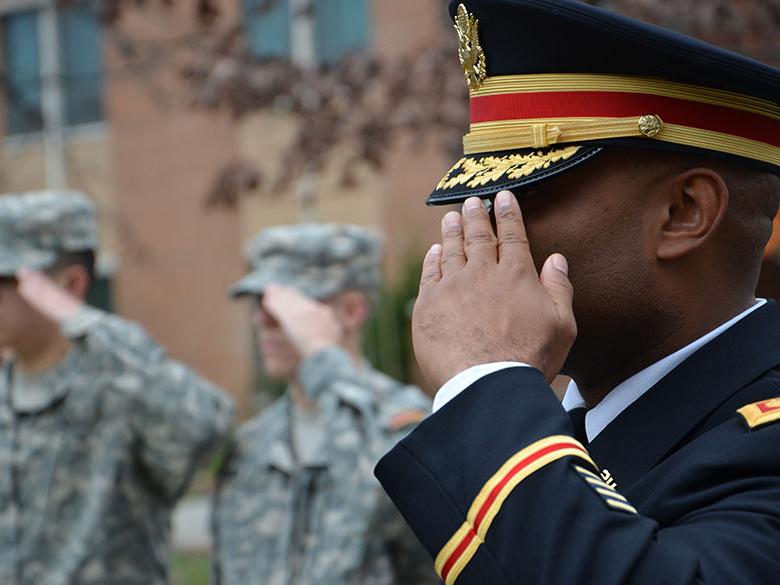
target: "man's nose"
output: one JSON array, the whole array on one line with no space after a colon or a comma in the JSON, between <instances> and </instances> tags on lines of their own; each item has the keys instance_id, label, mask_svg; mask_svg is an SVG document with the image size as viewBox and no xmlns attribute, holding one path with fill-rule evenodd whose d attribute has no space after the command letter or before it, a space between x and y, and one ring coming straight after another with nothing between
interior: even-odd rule
<instances>
[{"instance_id":1,"label":"man's nose","mask_svg":"<svg viewBox=\"0 0 780 585\"><path fill-rule=\"evenodd\" d=\"M255 326L266 328L272 328L277 326L277 322L271 314L263 308L259 301L253 312L252 319Z\"/></svg>"}]
</instances>

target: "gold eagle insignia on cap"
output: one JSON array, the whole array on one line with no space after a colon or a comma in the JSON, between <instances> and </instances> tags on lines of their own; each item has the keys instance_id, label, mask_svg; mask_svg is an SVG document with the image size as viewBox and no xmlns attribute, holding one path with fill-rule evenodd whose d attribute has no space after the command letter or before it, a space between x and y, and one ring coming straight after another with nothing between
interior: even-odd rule
<instances>
[{"instance_id":1,"label":"gold eagle insignia on cap","mask_svg":"<svg viewBox=\"0 0 780 585\"><path fill-rule=\"evenodd\" d=\"M485 54L479 42L478 27L479 22L468 11L464 4L459 4L455 18L455 27L459 40L458 56L464 72L469 89L475 91L479 89L487 76Z\"/></svg>"}]
</instances>

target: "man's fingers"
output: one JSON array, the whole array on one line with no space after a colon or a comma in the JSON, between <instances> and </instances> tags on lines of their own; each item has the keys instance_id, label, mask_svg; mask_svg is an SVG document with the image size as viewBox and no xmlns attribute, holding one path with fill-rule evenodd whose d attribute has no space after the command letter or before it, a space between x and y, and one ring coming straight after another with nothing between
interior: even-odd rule
<instances>
[{"instance_id":1,"label":"man's fingers","mask_svg":"<svg viewBox=\"0 0 780 585\"><path fill-rule=\"evenodd\" d=\"M15 275L20 289L24 288L28 290L38 288L43 278L40 272L23 267L22 267L17 270Z\"/></svg>"},{"instance_id":2,"label":"man's fingers","mask_svg":"<svg viewBox=\"0 0 780 585\"><path fill-rule=\"evenodd\" d=\"M269 314L275 318L277 318L281 311L281 307L284 302L284 287L274 284L270 284L265 287L261 300L261 305Z\"/></svg>"},{"instance_id":3,"label":"man's fingers","mask_svg":"<svg viewBox=\"0 0 780 585\"><path fill-rule=\"evenodd\" d=\"M509 191L502 191L496 196L494 204L497 229L499 262L523 263L533 265L529 244L519 204L515 196Z\"/></svg>"},{"instance_id":4,"label":"man's fingers","mask_svg":"<svg viewBox=\"0 0 780 585\"><path fill-rule=\"evenodd\" d=\"M294 288L278 284L272 283L265 288L262 300L262 305L276 320L281 320L317 305L319 305L319 302L305 295L298 290Z\"/></svg>"},{"instance_id":5,"label":"man's fingers","mask_svg":"<svg viewBox=\"0 0 780 585\"><path fill-rule=\"evenodd\" d=\"M441 264L441 270L442 274L446 274L447 270L461 268L465 266L466 260L464 249L463 238L462 219L460 214L454 211L450 211L443 217L441 227L442 239Z\"/></svg>"},{"instance_id":6,"label":"man's fingers","mask_svg":"<svg viewBox=\"0 0 780 585\"><path fill-rule=\"evenodd\" d=\"M568 264L564 256L560 254L554 254L546 260L540 274L540 280L543 287L549 295L555 304L560 318L565 322L571 324L573 330L576 331L576 327L572 308L573 298L573 287L568 276Z\"/></svg>"},{"instance_id":7,"label":"man's fingers","mask_svg":"<svg viewBox=\"0 0 780 585\"><path fill-rule=\"evenodd\" d=\"M261 306L275 321L281 325L283 329L287 329L290 320L295 318L295 316L301 309L301 303L299 298L303 296L295 290L281 285L272 283L266 286L262 297Z\"/></svg>"},{"instance_id":8,"label":"man's fingers","mask_svg":"<svg viewBox=\"0 0 780 585\"><path fill-rule=\"evenodd\" d=\"M497 257L497 241L491 225L488 213L480 198L472 197L465 201L463 208L463 225L465 254L468 262L477 264L486 263L495 264Z\"/></svg>"},{"instance_id":9,"label":"man's fingers","mask_svg":"<svg viewBox=\"0 0 780 585\"><path fill-rule=\"evenodd\" d=\"M49 318L57 322L62 322L75 315L82 306L82 302L61 288L47 276L41 272L24 268L20 268L16 273L19 293L30 305Z\"/></svg>"},{"instance_id":10,"label":"man's fingers","mask_svg":"<svg viewBox=\"0 0 780 585\"><path fill-rule=\"evenodd\" d=\"M441 280L441 264L442 246L439 244L434 244L428 251L423 261L420 283L420 288L423 288Z\"/></svg>"}]
</instances>

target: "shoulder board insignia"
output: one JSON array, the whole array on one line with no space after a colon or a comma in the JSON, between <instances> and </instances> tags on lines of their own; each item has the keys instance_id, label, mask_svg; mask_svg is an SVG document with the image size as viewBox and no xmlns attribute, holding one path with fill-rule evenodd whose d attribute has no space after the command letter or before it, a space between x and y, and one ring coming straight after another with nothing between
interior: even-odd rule
<instances>
[{"instance_id":1,"label":"shoulder board insignia","mask_svg":"<svg viewBox=\"0 0 780 585\"><path fill-rule=\"evenodd\" d=\"M744 406L736 411L745 419L747 425L750 429L754 429L772 422L780 420L780 398L769 399Z\"/></svg>"}]
</instances>

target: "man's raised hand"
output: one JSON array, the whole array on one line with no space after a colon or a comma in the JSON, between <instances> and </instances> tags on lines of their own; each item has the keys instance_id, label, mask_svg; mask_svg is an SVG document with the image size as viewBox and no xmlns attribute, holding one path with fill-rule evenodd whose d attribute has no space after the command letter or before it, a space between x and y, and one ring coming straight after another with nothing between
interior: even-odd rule
<instances>
[{"instance_id":1,"label":"man's raised hand","mask_svg":"<svg viewBox=\"0 0 780 585\"><path fill-rule=\"evenodd\" d=\"M442 243L434 245L427 254L423 263L419 294L414 309L412 328L415 354L424 376L435 389L460 372L477 364L506 361L522 362L537 368L550 380L558 374L576 337L576 325L572 309L573 288L569 280L566 258L555 253L546 260L540 274L535 269L519 204L511 192L503 191L495 199L497 235L493 232L487 212L479 198L470 198L464 203L463 214L448 212L442 220Z\"/></svg>"},{"instance_id":2,"label":"man's raised hand","mask_svg":"<svg viewBox=\"0 0 780 585\"><path fill-rule=\"evenodd\" d=\"M48 276L42 272L25 268L17 270L18 289L19 293L31 306L56 323L62 324L76 314L84 306L81 301L59 286Z\"/></svg>"},{"instance_id":3,"label":"man's raised hand","mask_svg":"<svg viewBox=\"0 0 780 585\"><path fill-rule=\"evenodd\" d=\"M302 294L295 289L279 285L268 285L262 300L262 306L278 323L301 356L306 357L323 349L341 345L343 337L343 331L332 307Z\"/></svg>"}]
</instances>

